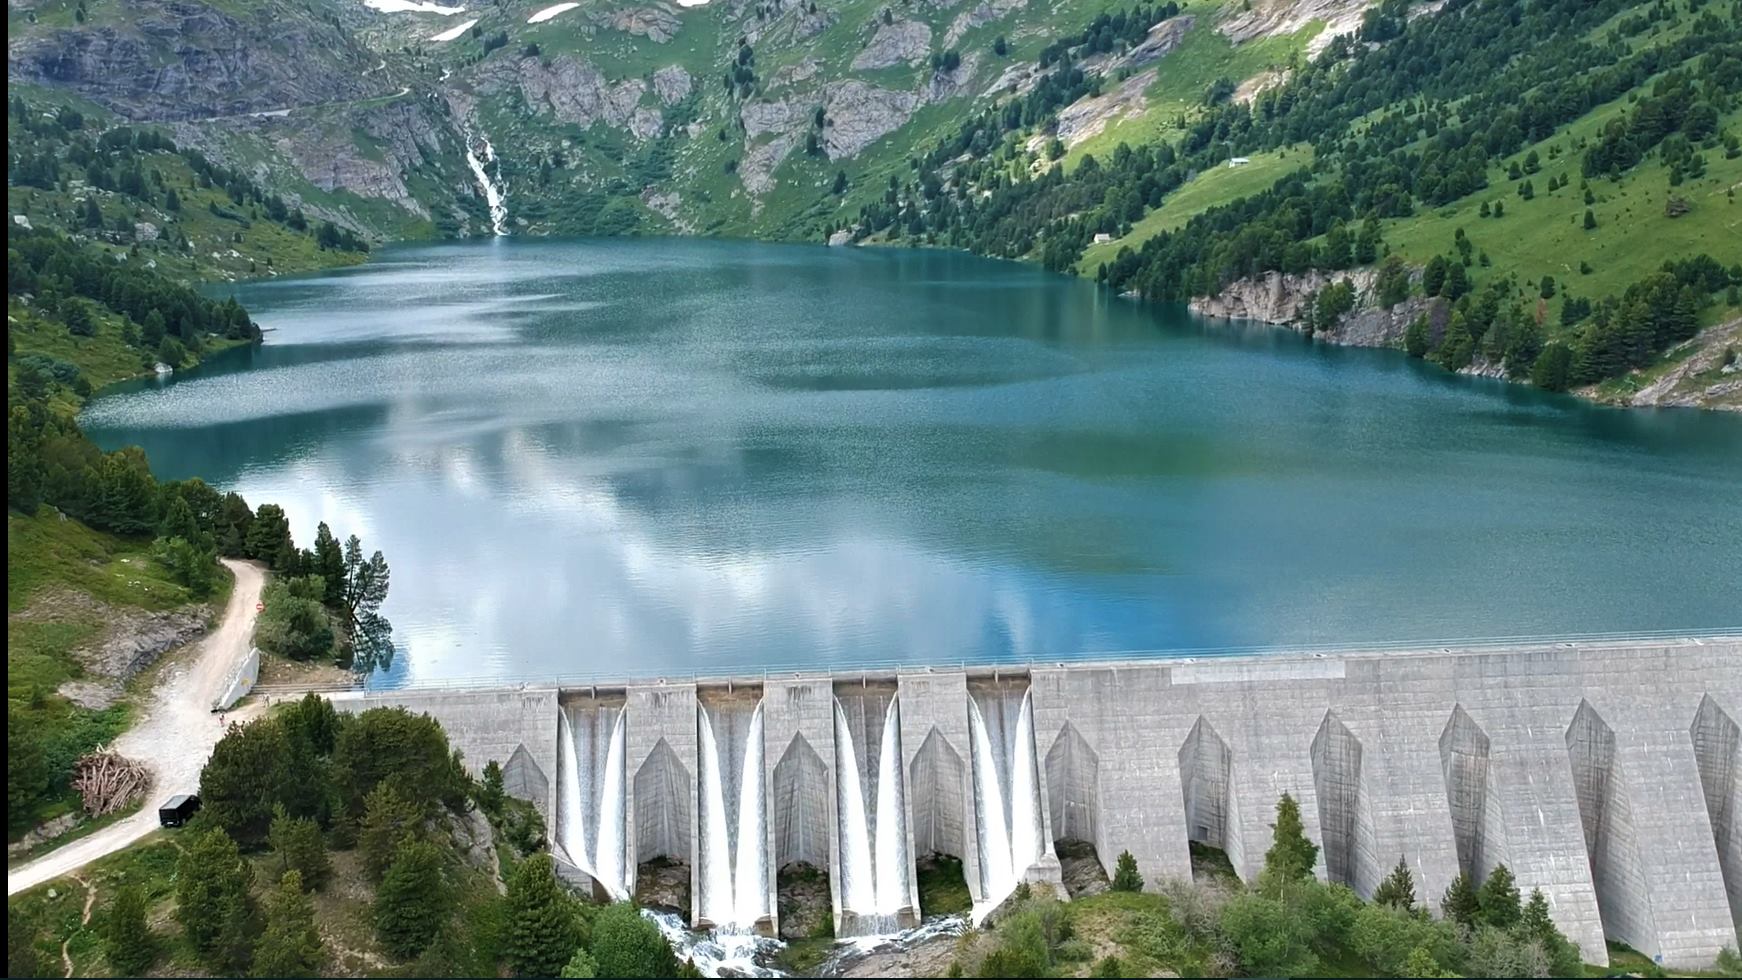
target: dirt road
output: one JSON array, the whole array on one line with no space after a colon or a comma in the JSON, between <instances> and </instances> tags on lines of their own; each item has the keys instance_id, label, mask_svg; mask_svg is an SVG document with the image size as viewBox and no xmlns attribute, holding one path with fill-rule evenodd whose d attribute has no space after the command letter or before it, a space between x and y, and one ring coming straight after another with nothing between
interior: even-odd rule
<instances>
[{"instance_id":1,"label":"dirt road","mask_svg":"<svg viewBox=\"0 0 1742 980\"><path fill-rule=\"evenodd\" d=\"M8 872L9 896L70 872L141 839L158 826L157 805L170 795L197 790L200 771L222 733L218 717L210 708L231 669L245 657L249 649L265 575L258 565L225 559L224 563L235 576L235 585L218 627L200 643L193 658L167 666L140 720L113 743L117 751L144 764L153 776L141 811ZM264 710L258 703L228 714L229 721L244 721Z\"/></svg>"}]
</instances>

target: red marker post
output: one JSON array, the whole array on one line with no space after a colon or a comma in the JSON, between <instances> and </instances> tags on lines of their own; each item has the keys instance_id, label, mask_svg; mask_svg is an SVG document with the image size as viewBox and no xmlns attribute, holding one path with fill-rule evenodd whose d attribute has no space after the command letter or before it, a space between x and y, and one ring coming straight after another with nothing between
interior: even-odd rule
<instances>
[{"instance_id":1,"label":"red marker post","mask_svg":"<svg viewBox=\"0 0 1742 980\"><path fill-rule=\"evenodd\" d=\"M263 612L265 607L263 601L257 601L256 606L256 612Z\"/></svg>"}]
</instances>

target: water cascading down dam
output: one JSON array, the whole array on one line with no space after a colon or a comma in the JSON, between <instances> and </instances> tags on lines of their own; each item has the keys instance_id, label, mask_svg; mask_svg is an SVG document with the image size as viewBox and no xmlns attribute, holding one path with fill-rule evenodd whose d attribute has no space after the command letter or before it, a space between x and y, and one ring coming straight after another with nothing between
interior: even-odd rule
<instances>
[{"instance_id":1,"label":"water cascading down dam","mask_svg":"<svg viewBox=\"0 0 1742 980\"><path fill-rule=\"evenodd\" d=\"M862 683L839 686L834 701L839 879L837 889L840 918L837 934L844 937L889 934L917 924L919 918L900 739L900 709L894 684L871 685Z\"/></svg>"},{"instance_id":2,"label":"water cascading down dam","mask_svg":"<svg viewBox=\"0 0 1742 980\"><path fill-rule=\"evenodd\" d=\"M588 698L561 705L558 714L558 754L555 844L560 857L593 880L597 889L613 901L629 896L625 747L626 710L622 700L602 701Z\"/></svg>"},{"instance_id":3,"label":"water cascading down dam","mask_svg":"<svg viewBox=\"0 0 1742 980\"><path fill-rule=\"evenodd\" d=\"M1034 731L1032 693L1027 684L993 679L970 682L968 701L972 778L980 872L980 898L975 907L976 922L1005 899L1016 888L1030 868L1050 853L1051 843L1045 839Z\"/></svg>"},{"instance_id":4,"label":"water cascading down dam","mask_svg":"<svg viewBox=\"0 0 1742 980\"><path fill-rule=\"evenodd\" d=\"M772 932L765 796L763 709L760 693L698 692L697 731L698 744L699 866L694 878L697 891L697 926L732 932Z\"/></svg>"},{"instance_id":5,"label":"water cascading down dam","mask_svg":"<svg viewBox=\"0 0 1742 980\"><path fill-rule=\"evenodd\" d=\"M1021 882L1063 894L1056 842L1091 852L1107 875L1128 851L1151 890L1194 875L1192 843L1220 848L1244 881L1261 874L1279 795L1294 796L1308 837L1322 846L1315 874L1370 898L1385 870L1401 855L1423 895L1440 895L1460 872L1480 878L1505 863L1521 890L1543 889L1554 920L1591 963L1608 960L1607 940L1623 942L1672 968L1707 969L1742 924L1742 630L1702 636L1476 645L1461 649L1279 652L1261 655L1063 663L1017 671L920 667L883 674L813 672L708 681L630 680L613 690L542 687L382 690L333 700L346 711L396 705L437 716L472 771L499 762L506 791L543 811L564 869L613 881L607 827L623 827L627 887L643 902L728 934L772 935L790 919L798 935L815 923L813 876L793 873L779 890L776 869L826 871L837 936L877 931L903 891L910 897L896 918L920 915L916 867L958 858L977 916L985 916ZM613 802L609 772L620 771L625 804Z\"/></svg>"}]
</instances>

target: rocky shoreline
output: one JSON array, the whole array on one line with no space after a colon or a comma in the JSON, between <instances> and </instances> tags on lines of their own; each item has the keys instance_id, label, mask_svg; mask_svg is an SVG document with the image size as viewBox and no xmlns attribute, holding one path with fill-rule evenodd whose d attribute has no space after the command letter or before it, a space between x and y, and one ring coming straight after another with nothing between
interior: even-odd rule
<instances>
[{"instance_id":1,"label":"rocky shoreline","mask_svg":"<svg viewBox=\"0 0 1742 980\"><path fill-rule=\"evenodd\" d=\"M1439 297L1412 296L1391 307L1380 306L1374 293L1377 270L1365 268L1331 273L1315 270L1302 274L1271 273L1232 282L1218 294L1195 297L1187 304L1192 312L1205 317L1262 322L1303 332L1301 304L1326 286L1346 281L1356 290L1356 306L1329 327L1320 327L1311 333L1314 340L1344 346L1401 349L1409 324L1426 315L1430 338L1437 343L1450 320L1451 304ZM1723 365L1726 351L1742 346L1742 317L1710 327L1669 353L1676 365L1651 378L1634 371L1622 384L1598 384L1575 389L1570 393L1591 401L1625 407L1684 407L1723 411L1742 411L1742 372L1735 363ZM1479 354L1460 374L1529 383L1507 377L1502 365Z\"/></svg>"}]
</instances>

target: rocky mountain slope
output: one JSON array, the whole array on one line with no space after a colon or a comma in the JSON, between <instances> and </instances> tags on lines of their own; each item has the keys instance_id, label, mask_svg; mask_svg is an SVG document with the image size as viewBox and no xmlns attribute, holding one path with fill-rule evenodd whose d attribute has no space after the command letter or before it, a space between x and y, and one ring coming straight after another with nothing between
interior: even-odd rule
<instances>
[{"instance_id":1,"label":"rocky mountain slope","mask_svg":"<svg viewBox=\"0 0 1742 980\"><path fill-rule=\"evenodd\" d=\"M1742 175L1734 85L1736 0L1660 0L1647 6L1603 2L1545 20L1525 41L1486 33L1491 49L1518 52L1478 72L1435 60L1436 42L1515 0L629 0L477 0L411 8L353 0L10 0L9 83L34 106L74 106L103 128L145 124L271 191L300 212L376 240L502 234L695 234L950 245L1123 280L1135 275L1131 256L1198 217L1304 173L1311 193L1358 201L1342 220L1379 219L1383 250L1418 270L1455 243L1473 286L1511 279L1520 306L1546 277L1538 325L1580 324L1569 303L1620 294L1666 261L1722 253L1736 226L1726 213ZM1705 120L1601 173L1579 172L1594 143L1624 147L1614 127L1644 125L1629 110L1643 99ZM1195 292L1199 308L1274 319L1245 270L1226 269ZM1572 112L1535 60L1587 66L1601 95ZM1378 165L1420 172L1424 153L1444 154L1422 185L1375 199L1363 184ZM1735 317L1734 294L1713 279L1698 318L1707 326ZM1449 126L1482 128L1481 151L1435 136ZM1350 330L1361 342L1398 345L1400 326ZM1132 150L1157 176L1102 178L1105 166L1130 167ZM185 235L193 255L223 254L234 242ZM1420 53L1408 64L1361 57L1408 43ZM44 200L8 194L26 221ZM1362 108L1321 129L1337 101ZM1357 136L1392 141L1392 150L1361 151ZM1323 213L1300 249L1323 246ZM1691 99L1662 89L1692 77ZM61 188L74 204L82 198L76 177Z\"/></svg>"},{"instance_id":2,"label":"rocky mountain slope","mask_svg":"<svg viewBox=\"0 0 1742 980\"><path fill-rule=\"evenodd\" d=\"M1053 39L1125 7L1109 0L760 0L721 0L689 7L658 0L606 0L548 15L550 4L499 0L449 15L421 10L380 11L355 0L284 0L244 4L207 0L13 0L9 8L9 83L22 92L104 110L117 121L162 123L178 140L278 187L314 213L378 236L487 233L491 227L484 181L507 199L507 230L536 233L719 232L821 238L962 116L1028 94L1041 73L1037 59ZM1268 43L1265 65L1357 25L1368 0L1275 1L1223 12L1217 0L1198 0L1191 16L1162 16L1155 6L1131 8L1155 21L1145 41L1088 62L1107 89L1062 110L1057 128L1073 146L1106 131L1110 120L1143 116L1153 88L1195 94L1250 46ZM1154 63L1184 43L1193 48L1194 63L1178 73L1160 72Z\"/></svg>"}]
</instances>

